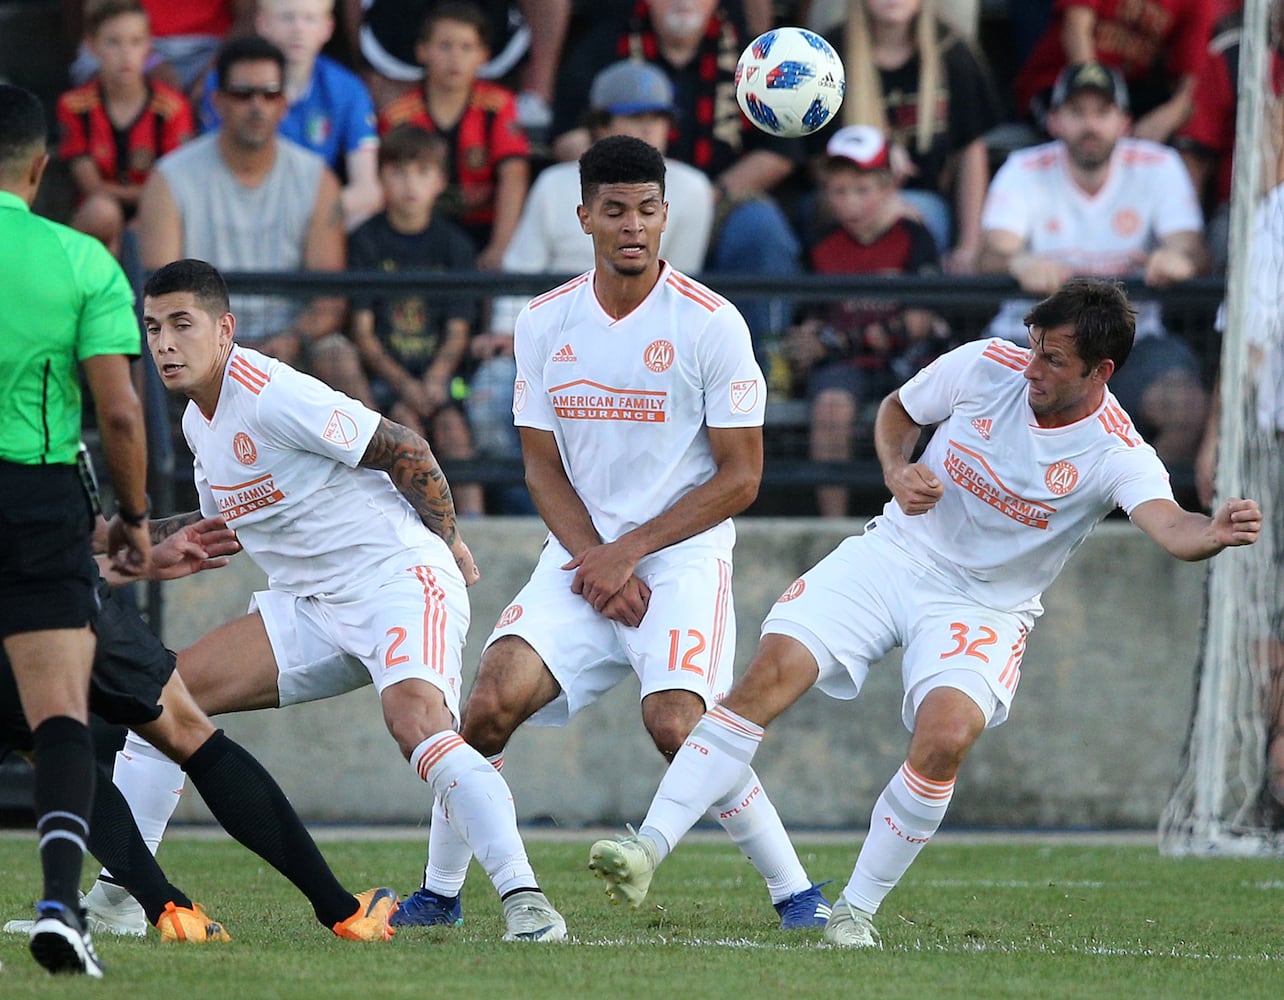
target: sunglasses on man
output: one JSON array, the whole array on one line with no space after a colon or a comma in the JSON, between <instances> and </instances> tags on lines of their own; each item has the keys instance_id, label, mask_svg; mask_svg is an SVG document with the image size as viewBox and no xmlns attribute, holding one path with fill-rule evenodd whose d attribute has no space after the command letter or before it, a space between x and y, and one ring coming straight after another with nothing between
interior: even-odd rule
<instances>
[{"instance_id":1,"label":"sunglasses on man","mask_svg":"<svg viewBox=\"0 0 1284 1000\"><path fill-rule=\"evenodd\" d=\"M279 84L262 86L238 85L220 86L220 92L232 100L243 103L248 103L257 96L268 102L273 102L284 98L284 88Z\"/></svg>"}]
</instances>

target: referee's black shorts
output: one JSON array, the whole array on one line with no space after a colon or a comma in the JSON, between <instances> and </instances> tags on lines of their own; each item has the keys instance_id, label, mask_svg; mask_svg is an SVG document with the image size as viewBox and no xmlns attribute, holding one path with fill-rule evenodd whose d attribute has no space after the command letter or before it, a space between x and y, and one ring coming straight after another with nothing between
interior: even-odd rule
<instances>
[{"instance_id":1,"label":"referee's black shorts","mask_svg":"<svg viewBox=\"0 0 1284 1000\"><path fill-rule=\"evenodd\" d=\"M29 466L0 461L0 639L19 633L84 627L92 620L96 608L94 587L98 577L91 550L93 515L75 465Z\"/></svg>"},{"instance_id":2,"label":"referee's black shorts","mask_svg":"<svg viewBox=\"0 0 1284 1000\"><path fill-rule=\"evenodd\" d=\"M101 609L94 623L98 641L90 679L89 710L111 724L133 727L153 721L160 716L159 698L174 669L176 658L149 629L132 605L103 581L98 582ZM9 661L0 649L0 757L6 748L28 751L31 747L30 731L25 721Z\"/></svg>"}]
</instances>

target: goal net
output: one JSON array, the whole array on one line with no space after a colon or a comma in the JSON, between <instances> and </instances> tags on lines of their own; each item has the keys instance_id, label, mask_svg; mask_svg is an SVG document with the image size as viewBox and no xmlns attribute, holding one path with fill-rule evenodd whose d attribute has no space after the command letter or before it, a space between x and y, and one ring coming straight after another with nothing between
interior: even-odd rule
<instances>
[{"instance_id":1,"label":"goal net","mask_svg":"<svg viewBox=\"0 0 1284 1000\"><path fill-rule=\"evenodd\" d=\"M1284 173L1281 169L1281 106L1273 88L1273 48L1279 45L1279 0L1246 0L1239 52L1239 80L1226 294L1219 324L1222 330L1214 504L1229 496L1250 496L1262 503L1264 532L1256 546L1226 551L1210 562L1198 682L1193 718L1177 784L1161 818L1160 850L1173 854L1241 854L1284 853L1284 581L1280 563L1284 555L1284 484L1280 449L1284 438Z\"/></svg>"}]
</instances>

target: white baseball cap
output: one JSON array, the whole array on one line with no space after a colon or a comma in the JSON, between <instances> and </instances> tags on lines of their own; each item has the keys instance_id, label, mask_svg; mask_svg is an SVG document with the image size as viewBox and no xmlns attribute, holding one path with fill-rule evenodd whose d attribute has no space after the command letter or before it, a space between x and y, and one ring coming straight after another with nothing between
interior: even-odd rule
<instances>
[{"instance_id":1,"label":"white baseball cap","mask_svg":"<svg viewBox=\"0 0 1284 1000\"><path fill-rule=\"evenodd\" d=\"M826 153L828 157L848 160L863 170L871 170L888 169L890 165L888 146L883 133L876 127L865 125L850 125L837 130L829 139L826 145Z\"/></svg>"}]
</instances>

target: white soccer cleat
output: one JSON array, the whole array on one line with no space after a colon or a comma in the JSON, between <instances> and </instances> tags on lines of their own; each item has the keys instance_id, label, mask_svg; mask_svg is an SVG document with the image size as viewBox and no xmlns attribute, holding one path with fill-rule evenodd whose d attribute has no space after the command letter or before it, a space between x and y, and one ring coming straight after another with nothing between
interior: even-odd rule
<instances>
[{"instance_id":1,"label":"white soccer cleat","mask_svg":"<svg viewBox=\"0 0 1284 1000\"><path fill-rule=\"evenodd\" d=\"M97 880L88 894L81 894L81 903L85 910L87 927L92 934L142 937L146 936L148 924L143 908L124 888ZM4 933L30 934L36 922L26 918L7 921L3 926Z\"/></svg>"},{"instance_id":2,"label":"white soccer cleat","mask_svg":"<svg viewBox=\"0 0 1284 1000\"><path fill-rule=\"evenodd\" d=\"M649 841L634 835L626 838L599 840L591 848L589 868L607 883L606 894L614 903L625 902L635 908L640 906L647 894L658 864Z\"/></svg>"},{"instance_id":3,"label":"white soccer cleat","mask_svg":"<svg viewBox=\"0 0 1284 1000\"><path fill-rule=\"evenodd\" d=\"M830 945L846 948L868 948L881 949L882 945L880 936L872 921L872 916L850 905L845 898L841 898L832 905L832 910L823 932L824 940Z\"/></svg>"},{"instance_id":4,"label":"white soccer cleat","mask_svg":"<svg viewBox=\"0 0 1284 1000\"><path fill-rule=\"evenodd\" d=\"M554 908L542 892L534 891L516 892L502 902L507 928L503 941L560 942L566 940L567 930L564 919Z\"/></svg>"}]
</instances>

